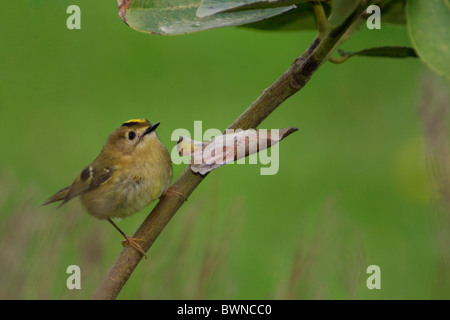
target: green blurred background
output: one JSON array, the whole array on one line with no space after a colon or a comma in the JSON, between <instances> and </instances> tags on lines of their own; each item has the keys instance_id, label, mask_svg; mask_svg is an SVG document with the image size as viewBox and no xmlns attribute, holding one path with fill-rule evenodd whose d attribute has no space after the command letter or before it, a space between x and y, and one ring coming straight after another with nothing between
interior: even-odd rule
<instances>
[{"instance_id":1,"label":"green blurred background","mask_svg":"<svg viewBox=\"0 0 450 320\"><path fill-rule=\"evenodd\" d=\"M427 166L426 109L422 87L442 93L442 89L433 89L434 77L419 60L353 58L341 65L324 64L303 90L284 103L262 124L261 128L299 127L299 131L280 143L280 170L275 176L260 176L260 165L223 166L208 176L174 217L149 251L149 259L142 261L118 297L124 299L402 299L449 298L447 233L450 219L446 216ZM170 151L175 145L170 133L178 127L192 131L194 120L203 120L203 128L225 128L267 87L281 75L312 41L315 32L271 33L238 28L217 29L190 35L169 37L147 35L128 28L118 16L116 1L17 0L9 3L0 22L0 276L0 299L88 299L121 251L121 235L108 224L88 216L76 200L57 211L56 206L40 207L40 203L59 189L69 185L82 168L96 157L108 135L126 119L143 118L162 122L157 134ZM364 25L344 46L347 51L380 45L410 45L406 28L382 25L382 30L367 30ZM67 267L74 264L81 267L82 290L66 289ZM154 205L118 223L129 235L134 232ZM81 7L81 30L68 30L66 7L75 3ZM381 290L368 290L366 268L374 264L381 268ZM174 166L174 178L182 172L184 165Z\"/></svg>"}]
</instances>

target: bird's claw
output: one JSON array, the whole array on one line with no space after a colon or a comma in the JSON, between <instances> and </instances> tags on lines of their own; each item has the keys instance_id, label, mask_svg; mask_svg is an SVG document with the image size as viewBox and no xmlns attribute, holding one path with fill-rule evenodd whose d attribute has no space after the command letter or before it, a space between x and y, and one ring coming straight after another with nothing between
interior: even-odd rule
<instances>
[{"instance_id":1,"label":"bird's claw","mask_svg":"<svg viewBox=\"0 0 450 320\"><path fill-rule=\"evenodd\" d=\"M125 247L127 245L129 245L134 248L139 252L146 258L147 258L146 254L139 244L137 243L140 242L145 242L145 240L143 239L134 238L127 236L125 236L126 240L122 241L122 245Z\"/></svg>"}]
</instances>

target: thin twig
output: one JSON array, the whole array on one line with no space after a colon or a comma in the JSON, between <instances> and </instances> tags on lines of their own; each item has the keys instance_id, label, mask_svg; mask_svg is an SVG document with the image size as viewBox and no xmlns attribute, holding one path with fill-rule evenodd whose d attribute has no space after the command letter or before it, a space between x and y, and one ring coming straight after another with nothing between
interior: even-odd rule
<instances>
[{"instance_id":1,"label":"thin twig","mask_svg":"<svg viewBox=\"0 0 450 320\"><path fill-rule=\"evenodd\" d=\"M256 128L284 101L303 88L321 64L327 60L346 31L359 16L367 5L367 1L361 1L361 5L356 8L344 22L326 33L322 39L316 38L302 56L296 59L287 71L258 97L228 128L233 129L243 129ZM127 245L123 250L93 295L91 299L115 299L127 281L142 258L141 253ZM184 202L184 198L166 195L162 198L135 233L133 237L147 240L140 245L146 253L166 225ZM172 186L177 192L182 193L189 197L206 176L194 174L188 166L178 178Z\"/></svg>"}]
</instances>

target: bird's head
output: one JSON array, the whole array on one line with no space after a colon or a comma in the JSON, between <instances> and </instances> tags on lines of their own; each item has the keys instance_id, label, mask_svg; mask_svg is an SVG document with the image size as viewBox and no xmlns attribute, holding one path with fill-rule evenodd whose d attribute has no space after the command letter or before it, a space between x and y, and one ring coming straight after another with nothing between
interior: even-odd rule
<instances>
[{"instance_id":1,"label":"bird's head","mask_svg":"<svg viewBox=\"0 0 450 320\"><path fill-rule=\"evenodd\" d=\"M105 149L110 152L119 152L125 155L133 155L133 153L141 151L150 151L152 144L159 141L155 131L159 124L159 122L152 124L146 119L133 119L125 122L110 135L105 145Z\"/></svg>"}]
</instances>

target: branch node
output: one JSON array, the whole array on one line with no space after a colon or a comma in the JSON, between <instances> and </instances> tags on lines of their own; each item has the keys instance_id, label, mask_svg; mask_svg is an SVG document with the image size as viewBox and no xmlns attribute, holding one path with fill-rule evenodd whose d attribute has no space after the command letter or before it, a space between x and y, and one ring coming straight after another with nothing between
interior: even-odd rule
<instances>
[{"instance_id":1,"label":"branch node","mask_svg":"<svg viewBox=\"0 0 450 320\"><path fill-rule=\"evenodd\" d=\"M298 90L302 88L302 84L300 84L300 82L297 78L295 74L293 74L290 81L290 86L294 89Z\"/></svg>"}]
</instances>

